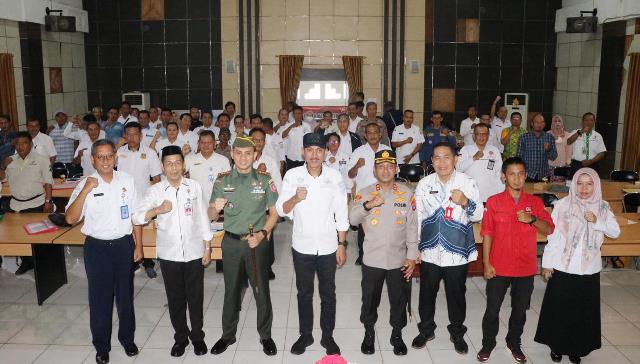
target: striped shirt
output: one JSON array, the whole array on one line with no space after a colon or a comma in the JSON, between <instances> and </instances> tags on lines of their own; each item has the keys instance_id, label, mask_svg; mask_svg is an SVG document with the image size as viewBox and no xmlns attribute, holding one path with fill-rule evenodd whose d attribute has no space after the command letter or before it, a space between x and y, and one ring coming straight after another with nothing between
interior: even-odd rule
<instances>
[{"instance_id":1,"label":"striped shirt","mask_svg":"<svg viewBox=\"0 0 640 364\"><path fill-rule=\"evenodd\" d=\"M64 163L71 163L73 160L75 146L74 144L74 140L64 136L64 131L67 125L66 122L62 127L57 124L54 125L54 127L49 134L53 142L57 155L56 161Z\"/></svg>"}]
</instances>

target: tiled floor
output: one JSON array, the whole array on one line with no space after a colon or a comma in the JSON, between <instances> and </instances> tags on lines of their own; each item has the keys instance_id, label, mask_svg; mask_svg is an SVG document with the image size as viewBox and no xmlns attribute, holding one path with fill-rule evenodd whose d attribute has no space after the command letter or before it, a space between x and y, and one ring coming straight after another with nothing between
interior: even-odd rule
<instances>
[{"instance_id":1,"label":"tiled floor","mask_svg":"<svg viewBox=\"0 0 640 364\"><path fill-rule=\"evenodd\" d=\"M161 273L157 279L150 280L138 272L135 279L135 305L137 322L136 341L142 350L136 358L127 358L116 341L118 321L114 312L113 345L110 363L141 363L190 362L255 364L262 363L314 363L325 354L319 343L319 298L315 300L315 342L303 356L294 356L287 351L298 337L298 326L296 293L289 241L291 225L285 222L278 229L276 236L276 264L274 268L277 279L270 284L274 314L272 334L279 350L276 357L266 357L261 351L256 330L256 309L251 293L244 297L237 342L222 355L195 357L190 346L184 357L176 359L169 356L169 350L173 343L173 331L170 325ZM15 270L15 262L6 258L0 273L0 363L93 363L94 356L88 322L87 284L81 259L81 248L67 249L69 283L59 290L41 306L37 306L32 273L18 279L10 271ZM447 317L444 293L438 297L436 321L440 326L436 331L436 339L428 343L426 350L409 349L408 356L396 358L389 343L388 302L384 291L379 313L376 353L370 356L361 355L359 348L364 331L359 319L360 299L360 269L353 264L357 244L350 244L348 264L338 271L336 279L338 299L335 338L345 358L352 363L477 363L475 356L481 341L481 319L485 307L484 282L482 278L470 278L467 283L467 339L470 345L470 353L463 357L453 350L446 331ZM602 276L602 348L584 359L583 363L640 363L640 272L627 270L605 272ZM221 313L224 290L222 276L209 266L205 278L205 329L207 344L212 345L221 335ZM532 363L551 363L547 348L533 341L545 284L541 279L537 279L523 339L523 348ZM492 355L490 363L513 363L511 356L504 347L509 301L508 296L503 307L498 347ZM418 285L414 283L412 297L414 318L403 331L408 346L416 333ZM356 240L353 232L350 241Z\"/></svg>"}]
</instances>

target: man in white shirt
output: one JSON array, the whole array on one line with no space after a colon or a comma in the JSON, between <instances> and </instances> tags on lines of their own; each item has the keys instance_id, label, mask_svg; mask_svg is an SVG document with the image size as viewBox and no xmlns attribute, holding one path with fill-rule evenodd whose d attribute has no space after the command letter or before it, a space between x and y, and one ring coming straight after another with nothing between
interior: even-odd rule
<instances>
[{"instance_id":1,"label":"man in white shirt","mask_svg":"<svg viewBox=\"0 0 640 364\"><path fill-rule=\"evenodd\" d=\"M176 145L180 147L183 152L185 156L189 154L191 150L191 146L189 144L178 138L179 130L178 124L172 121L168 123L166 128L167 132L167 138L160 138L156 133L156 135L150 144L150 148L154 149L161 158L161 152L163 148L169 145Z\"/></svg>"},{"instance_id":2,"label":"man in white shirt","mask_svg":"<svg viewBox=\"0 0 640 364\"><path fill-rule=\"evenodd\" d=\"M280 163L270 154L266 152L266 134L261 128L253 128L250 133L250 136L255 144L256 155L253 164L253 168L260 172L267 173L270 175L276 187L276 191L280 194L282 186L282 176L280 173ZM274 234L272 233L268 240L269 244L269 265L268 274L270 280L275 280L275 275L272 268L275 261L275 251Z\"/></svg>"},{"instance_id":3,"label":"man in white shirt","mask_svg":"<svg viewBox=\"0 0 640 364\"><path fill-rule=\"evenodd\" d=\"M214 182L219 173L227 172L231 170L230 164L227 158L214 152L215 146L215 137L212 131L208 130L203 130L199 136L199 152L195 154L190 154L185 157L185 172L188 173L188 177L199 183L202 188L203 196L208 199L210 198Z\"/></svg>"},{"instance_id":4,"label":"man in white shirt","mask_svg":"<svg viewBox=\"0 0 640 364\"><path fill-rule=\"evenodd\" d=\"M491 119L490 115L486 114L482 114L480 118L480 123L484 124L488 126L490 130L490 132L487 144L496 147L499 151L502 146L501 154L504 150L504 146L501 142L501 135L497 135L495 132L494 128L492 126Z\"/></svg>"},{"instance_id":5,"label":"man in white shirt","mask_svg":"<svg viewBox=\"0 0 640 364\"><path fill-rule=\"evenodd\" d=\"M94 121L98 122L99 133L97 139L105 139L106 135L105 131L100 129L100 121L96 119L93 114L86 114L82 119L82 124L79 118L73 118L71 123L67 123L67 125L63 133L65 137L79 141L79 144L83 144L83 142L87 142L92 141L90 137L87 130L89 123ZM84 122L84 130L82 125ZM89 161L90 164L90 158Z\"/></svg>"},{"instance_id":6,"label":"man in white shirt","mask_svg":"<svg viewBox=\"0 0 640 364\"><path fill-rule=\"evenodd\" d=\"M459 131L461 136L462 136L464 141L464 145L470 145L474 144L473 135L473 131L472 126L477 124L481 122L477 116L477 109L475 105L468 106L468 117L461 122Z\"/></svg>"},{"instance_id":7,"label":"man in white shirt","mask_svg":"<svg viewBox=\"0 0 640 364\"><path fill-rule=\"evenodd\" d=\"M264 118L262 124L262 128L266 134L266 141L270 146L270 148L274 151L280 166L280 174L283 175L284 174L286 159L284 146L284 142L280 134L275 133L273 129L273 122L271 118Z\"/></svg>"},{"instance_id":8,"label":"man in white shirt","mask_svg":"<svg viewBox=\"0 0 640 364\"><path fill-rule=\"evenodd\" d=\"M307 164L288 170L283 181L282 191L275 205L279 215L293 220L292 251L298 292L299 338L291 347L291 354L298 355L304 353L307 347L313 343L313 305L314 281L317 273L321 303L320 325L322 330L322 338L320 343L326 350L326 355L339 354L340 349L333 339L336 308L335 279L336 268L342 267L346 260L346 236L349 226L346 194L343 179L339 172L330 168L322 168L325 157L325 144L324 137L316 133L310 133L303 136L304 158Z\"/></svg>"},{"instance_id":9,"label":"man in white shirt","mask_svg":"<svg viewBox=\"0 0 640 364\"><path fill-rule=\"evenodd\" d=\"M204 266L208 265L211 259L211 241L213 237L207 212L208 198L204 195L198 182L184 177L184 157L181 152L181 147L169 146L163 151L162 164L165 180L149 188L133 216L133 222L142 226L155 217L157 226L156 252L161 267L171 322L175 332L174 337L175 342L170 352L172 357L182 357L190 339L193 344L195 354L199 356L207 354L208 350L204 341L203 320L204 288ZM186 325L187 305L189 309L190 327Z\"/></svg>"},{"instance_id":10,"label":"man in white shirt","mask_svg":"<svg viewBox=\"0 0 640 364\"><path fill-rule=\"evenodd\" d=\"M49 136L41 132L40 131L40 122L37 120L29 120L27 123L27 130L31 136L32 140L33 148L36 152L48 158L49 158L51 165L56 161L57 153L52 140Z\"/></svg>"},{"instance_id":11,"label":"man in white shirt","mask_svg":"<svg viewBox=\"0 0 640 364\"><path fill-rule=\"evenodd\" d=\"M81 165L83 173L81 174L84 176L90 176L96 171L91 161L91 148L94 142L100 139L105 139L100 137L101 130L97 121L93 120L88 122L85 133L86 133L87 139L82 139L79 144L74 153L74 163Z\"/></svg>"},{"instance_id":12,"label":"man in white shirt","mask_svg":"<svg viewBox=\"0 0 640 364\"><path fill-rule=\"evenodd\" d=\"M116 164L118 171L126 172L134 178L135 184L140 198L145 194L147 190L151 185L159 182L163 170L157 155L152 149L141 144L141 128L139 123L135 122L128 122L125 126L125 130L124 137L127 144L119 148L117 152L118 159ZM144 259L142 263L146 273L149 278L154 278L158 275L153 268L155 264L152 259Z\"/></svg>"},{"instance_id":13,"label":"man in white shirt","mask_svg":"<svg viewBox=\"0 0 640 364\"><path fill-rule=\"evenodd\" d=\"M63 111L58 111L55 116L56 122L48 128L47 134L52 140L57 154L56 161L68 165L72 163L74 147L74 141L64 135L64 131L69 123L67 116Z\"/></svg>"},{"instance_id":14,"label":"man in white shirt","mask_svg":"<svg viewBox=\"0 0 640 364\"><path fill-rule=\"evenodd\" d=\"M141 145L148 147L151 143L156 134L160 134L160 130L155 128L151 126L150 121L150 117L149 112L145 110L141 110L138 115L139 119L139 123L141 127L142 138Z\"/></svg>"},{"instance_id":15,"label":"man in white shirt","mask_svg":"<svg viewBox=\"0 0 640 364\"><path fill-rule=\"evenodd\" d=\"M99 140L91 147L92 160L97 172L81 181L73 191L66 209L66 223L75 224L85 218L81 231L86 237L84 248L85 265L87 274L89 299L90 325L97 363L108 363L111 346L113 303L115 299L119 321L118 338L128 356L138 355L138 349L134 342L135 318L133 303L133 278L132 263L141 260L143 256L142 235L142 226L133 226L131 216L137 207L137 195L133 177L122 171L113 171L117 159L115 146L110 140Z\"/></svg>"},{"instance_id":16,"label":"man in white shirt","mask_svg":"<svg viewBox=\"0 0 640 364\"><path fill-rule=\"evenodd\" d=\"M355 133L356 133L358 124L362 119L359 112L358 111L357 104L356 102L352 102L350 103L349 103L347 111L349 115L349 131Z\"/></svg>"},{"instance_id":17,"label":"man in white shirt","mask_svg":"<svg viewBox=\"0 0 640 364\"><path fill-rule=\"evenodd\" d=\"M365 134L367 143L356 149L351 156L348 166L348 177L354 179L356 192L376 182L374 174L374 165L375 153L380 150L391 150L388 146L380 143L381 137L381 130L378 124L372 123L365 127ZM358 228L358 243L359 255L356 261L356 265L361 265L363 252L362 245L364 241L364 232L361 225Z\"/></svg>"},{"instance_id":18,"label":"man in white shirt","mask_svg":"<svg viewBox=\"0 0 640 364\"><path fill-rule=\"evenodd\" d=\"M122 124L126 124L129 122L138 122L138 121L137 117L131 114L131 106L129 102L125 101L124 100L121 104L120 109L120 115L117 121Z\"/></svg>"},{"instance_id":19,"label":"man in white shirt","mask_svg":"<svg viewBox=\"0 0 640 364\"><path fill-rule=\"evenodd\" d=\"M489 197L504 190L504 185L501 179L502 161L499 150L494 146L487 144L490 133L490 127L484 124L478 124L473 128L475 144L466 145L461 149L456 168L457 170L466 174L474 179L480 192L480 196L482 203L486 202Z\"/></svg>"},{"instance_id":20,"label":"man in white shirt","mask_svg":"<svg viewBox=\"0 0 640 364\"><path fill-rule=\"evenodd\" d=\"M340 151L346 155L351 156L354 150L355 150L363 144L360 139L356 133L349 130L350 122L348 114L339 114L337 122L338 131L336 132L340 138Z\"/></svg>"},{"instance_id":21,"label":"man in white shirt","mask_svg":"<svg viewBox=\"0 0 640 364\"><path fill-rule=\"evenodd\" d=\"M305 122L303 122L303 108L299 106L294 106L293 113L294 121L285 125L282 135L285 144L286 166L287 170L304 165L304 158L302 154L303 144L303 139L304 135L311 132L311 127Z\"/></svg>"},{"instance_id":22,"label":"man in white shirt","mask_svg":"<svg viewBox=\"0 0 640 364\"><path fill-rule=\"evenodd\" d=\"M497 146L501 153L504 151L504 146L500 141L501 134L503 129L511 126L510 122L507 118L508 111L505 105L497 107L497 103L502 99L500 96L497 96L492 104L490 113L491 123L491 128L498 139L499 145Z\"/></svg>"},{"instance_id":23,"label":"man in white shirt","mask_svg":"<svg viewBox=\"0 0 640 364\"><path fill-rule=\"evenodd\" d=\"M279 135L281 136L285 129L285 125L287 125L289 121L289 113L286 108L282 108L278 111L277 120L278 118L278 122L274 127L274 132Z\"/></svg>"},{"instance_id":24,"label":"man in white shirt","mask_svg":"<svg viewBox=\"0 0 640 364\"><path fill-rule=\"evenodd\" d=\"M189 129L191 125L191 115L188 113L183 113L180 117L179 127L178 140L183 144L189 144L189 150L187 153L191 152L195 153L197 152L198 138L197 134L190 130Z\"/></svg>"},{"instance_id":25,"label":"man in white shirt","mask_svg":"<svg viewBox=\"0 0 640 364\"><path fill-rule=\"evenodd\" d=\"M413 124L413 110L405 110L403 114L403 124L396 127L393 132L391 143L396 150L397 161L398 165L409 164L420 164L419 153L424 142L424 137L420 128Z\"/></svg>"},{"instance_id":26,"label":"man in white shirt","mask_svg":"<svg viewBox=\"0 0 640 364\"><path fill-rule=\"evenodd\" d=\"M345 184L347 194L349 195L352 186L352 182L348 175L348 164L350 157L340 150L341 140L340 136L336 133L330 133L325 136L327 147L324 164L328 167L338 170L342 176Z\"/></svg>"},{"instance_id":27,"label":"man in white shirt","mask_svg":"<svg viewBox=\"0 0 640 364\"><path fill-rule=\"evenodd\" d=\"M436 324L434 320L437 294L442 280L446 291L448 315L450 323L447 327L456 352L463 354L468 353L468 345L464 339L466 328L464 324L466 316L466 282L469 263L478 259L473 231L472 222L478 222L482 219L483 209L477 185L471 177L455 170L457 158L453 146L447 143L439 143L433 149L432 164L436 172L421 179L416 188L415 194L418 219L419 248L421 255L420 274L421 272L419 303L420 322L418 326L420 332L411 343L414 348L423 348L427 341L434 339Z\"/></svg>"},{"instance_id":28,"label":"man in white shirt","mask_svg":"<svg viewBox=\"0 0 640 364\"><path fill-rule=\"evenodd\" d=\"M149 116L150 120L149 124L151 128L155 128L158 129L162 126L162 120L159 118L160 114L160 108L155 106L151 106L148 111L149 111Z\"/></svg>"},{"instance_id":29,"label":"man in white shirt","mask_svg":"<svg viewBox=\"0 0 640 364\"><path fill-rule=\"evenodd\" d=\"M203 111L201 115L202 123L203 125L195 128L193 131L194 133L198 134L202 131L207 130L209 130L213 132L216 138L218 138L220 128L216 126L213 125L213 114L209 111ZM227 115L220 113L219 117L222 115L226 116Z\"/></svg>"},{"instance_id":30,"label":"man in white shirt","mask_svg":"<svg viewBox=\"0 0 640 364\"><path fill-rule=\"evenodd\" d=\"M599 162L604 159L607 151L602 135L595 130L596 118L593 113L588 112L583 115L582 120L582 129L574 131L567 141L568 145L572 146L572 163L571 161L572 175L579 169L584 167L588 167L598 171Z\"/></svg>"}]
</instances>

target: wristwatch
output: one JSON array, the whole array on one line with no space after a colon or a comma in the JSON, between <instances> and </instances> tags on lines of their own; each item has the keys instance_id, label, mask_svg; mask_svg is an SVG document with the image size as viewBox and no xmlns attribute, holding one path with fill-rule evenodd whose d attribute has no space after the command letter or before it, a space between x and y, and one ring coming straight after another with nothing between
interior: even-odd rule
<instances>
[{"instance_id":1,"label":"wristwatch","mask_svg":"<svg viewBox=\"0 0 640 364\"><path fill-rule=\"evenodd\" d=\"M268 237L268 233L266 229L263 229L259 231L264 234L264 239L267 239Z\"/></svg>"},{"instance_id":2,"label":"wristwatch","mask_svg":"<svg viewBox=\"0 0 640 364\"><path fill-rule=\"evenodd\" d=\"M348 245L348 241L344 240L346 241L338 241L338 245L340 246L344 246L346 249Z\"/></svg>"},{"instance_id":3,"label":"wristwatch","mask_svg":"<svg viewBox=\"0 0 640 364\"><path fill-rule=\"evenodd\" d=\"M537 217L535 215L531 215L531 220L529 224L529 225L533 226L533 224L537 221Z\"/></svg>"},{"instance_id":4,"label":"wristwatch","mask_svg":"<svg viewBox=\"0 0 640 364\"><path fill-rule=\"evenodd\" d=\"M580 136L584 133L580 130L579 129L576 133Z\"/></svg>"}]
</instances>

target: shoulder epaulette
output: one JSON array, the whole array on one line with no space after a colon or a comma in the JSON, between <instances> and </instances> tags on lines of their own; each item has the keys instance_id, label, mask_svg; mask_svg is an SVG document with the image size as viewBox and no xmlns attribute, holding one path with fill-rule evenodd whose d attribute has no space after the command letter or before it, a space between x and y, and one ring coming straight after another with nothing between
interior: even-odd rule
<instances>
[{"instance_id":1,"label":"shoulder epaulette","mask_svg":"<svg viewBox=\"0 0 640 364\"><path fill-rule=\"evenodd\" d=\"M263 175L269 177L271 177L270 173L257 170L259 171L256 172L260 175Z\"/></svg>"}]
</instances>

